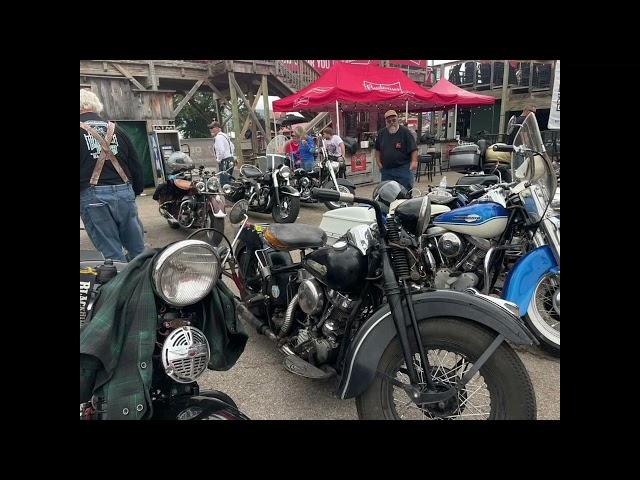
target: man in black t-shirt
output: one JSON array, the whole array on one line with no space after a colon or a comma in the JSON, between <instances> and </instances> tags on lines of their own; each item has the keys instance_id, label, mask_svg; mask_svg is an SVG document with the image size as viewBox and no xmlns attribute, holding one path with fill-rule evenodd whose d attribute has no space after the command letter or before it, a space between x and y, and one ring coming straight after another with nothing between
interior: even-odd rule
<instances>
[{"instance_id":1,"label":"man in black t-shirt","mask_svg":"<svg viewBox=\"0 0 640 480\"><path fill-rule=\"evenodd\" d=\"M389 110L385 114L386 127L378 131L375 147L376 151L376 162L381 171L381 181L390 180L394 180L401 184L408 190L412 189L414 178L412 171L416 170L418 162L418 151L416 143L409 129L403 126L399 125L397 113L393 110Z\"/></svg>"}]
</instances>

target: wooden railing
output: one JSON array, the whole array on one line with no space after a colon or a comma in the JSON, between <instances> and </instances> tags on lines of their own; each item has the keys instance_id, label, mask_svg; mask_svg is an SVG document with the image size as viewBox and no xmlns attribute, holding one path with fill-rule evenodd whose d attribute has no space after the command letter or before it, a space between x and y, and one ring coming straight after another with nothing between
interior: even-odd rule
<instances>
[{"instance_id":1,"label":"wooden railing","mask_svg":"<svg viewBox=\"0 0 640 480\"><path fill-rule=\"evenodd\" d=\"M320 76L316 70L307 62L304 60L275 60L275 74L281 81L294 91L298 91L315 81Z\"/></svg>"},{"instance_id":2,"label":"wooden railing","mask_svg":"<svg viewBox=\"0 0 640 480\"><path fill-rule=\"evenodd\" d=\"M459 60L439 65L434 67L434 81L443 77L462 88L480 90L485 89L502 88L504 66L503 60ZM525 91L547 90L552 88L552 83L555 60L510 60L509 71L507 82L512 89L521 89Z\"/></svg>"}]
</instances>

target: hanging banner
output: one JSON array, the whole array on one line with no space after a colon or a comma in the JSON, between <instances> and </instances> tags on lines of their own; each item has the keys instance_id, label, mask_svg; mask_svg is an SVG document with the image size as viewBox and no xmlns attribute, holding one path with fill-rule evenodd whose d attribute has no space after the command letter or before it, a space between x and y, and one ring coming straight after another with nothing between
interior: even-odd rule
<instances>
[{"instance_id":1,"label":"hanging banner","mask_svg":"<svg viewBox=\"0 0 640 480\"><path fill-rule=\"evenodd\" d=\"M548 129L559 130L560 128L560 60L557 60L556 63L554 81L552 95L552 99L551 103L550 112L548 124Z\"/></svg>"},{"instance_id":2,"label":"hanging banner","mask_svg":"<svg viewBox=\"0 0 640 480\"><path fill-rule=\"evenodd\" d=\"M357 153L352 155L351 160L351 171L354 172L362 171L366 171L366 153Z\"/></svg>"}]
</instances>

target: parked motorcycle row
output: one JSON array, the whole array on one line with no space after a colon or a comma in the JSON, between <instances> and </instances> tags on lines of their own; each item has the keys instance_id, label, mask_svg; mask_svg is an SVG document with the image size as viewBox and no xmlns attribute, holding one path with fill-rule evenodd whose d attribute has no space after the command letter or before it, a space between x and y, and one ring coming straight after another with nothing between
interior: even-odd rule
<instances>
[{"instance_id":1,"label":"parked motorcycle row","mask_svg":"<svg viewBox=\"0 0 640 480\"><path fill-rule=\"evenodd\" d=\"M216 309L208 307L213 297L221 300L230 315L270 339L283 356L284 369L314 381L333 381L338 399L355 399L359 419L536 419L536 400L529 374L511 345L539 345L559 355L559 285L560 279L559 190L554 169L546 153L534 114L523 121L512 145L493 146L492 151L509 153L513 180L494 168L494 173L468 173L453 187L442 185L416 198L395 182L382 182L370 198L357 197L347 185L339 183L329 156L321 155L316 177L299 172L306 198L342 208L325 212L320 227L295 223L302 191L291 186L295 171L267 151L267 169L244 166L239 177L220 187L202 170L204 188L191 190L194 201L175 195L173 202L163 207L181 227L204 226L187 239L170 244L148 259L157 319L146 334L157 339L150 355L153 372L145 385L148 391L137 418L208 419L247 419L228 396L216 391L200 391L196 379L216 362L209 324ZM99 297L117 294L119 276L125 278L134 267L89 259L81 264L81 354L91 332L93 318L106 306ZM116 398L106 402L100 396L104 390L94 388L90 394L81 392L81 419L124 418ZM235 202L227 216L238 229L233 239L228 239L213 217L207 226L207 212L215 212L219 195ZM271 212L276 222L270 225L249 223L248 210ZM223 275L231 279L240 293L235 297L221 281ZM226 320L228 336L240 332ZM189 213L194 221L180 220ZM158 197L162 205L172 200ZM221 245L211 239L219 234Z\"/></svg>"}]
</instances>

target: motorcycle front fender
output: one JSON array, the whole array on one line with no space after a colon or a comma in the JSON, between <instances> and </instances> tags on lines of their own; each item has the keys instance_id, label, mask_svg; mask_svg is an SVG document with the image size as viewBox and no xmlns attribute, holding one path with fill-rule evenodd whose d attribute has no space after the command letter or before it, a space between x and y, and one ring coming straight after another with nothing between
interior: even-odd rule
<instances>
[{"instance_id":1,"label":"motorcycle front fender","mask_svg":"<svg viewBox=\"0 0 640 480\"><path fill-rule=\"evenodd\" d=\"M449 317L481 324L506 338L510 342L521 345L531 345L539 343L518 317L485 296L469 294L451 290L439 290L411 296L418 323L436 318ZM388 304L384 304L362 326L348 348L337 392L339 398L344 399L357 397L363 393L374 379L379 361L389 344L393 341L397 334ZM415 349L415 340L407 319L409 338Z\"/></svg>"},{"instance_id":2,"label":"motorcycle front fender","mask_svg":"<svg viewBox=\"0 0 640 480\"><path fill-rule=\"evenodd\" d=\"M279 190L280 195L287 195L297 197L301 196L300 195L299 191L292 187L287 185L283 186L280 186L278 190Z\"/></svg>"},{"instance_id":3,"label":"motorcycle front fender","mask_svg":"<svg viewBox=\"0 0 640 480\"><path fill-rule=\"evenodd\" d=\"M551 249L548 245L542 245L528 253L518 260L506 277L503 292L503 299L514 303L518 305L520 316L525 316L534 291L536 286L541 278L547 273L552 272L558 272L559 268Z\"/></svg>"},{"instance_id":4,"label":"motorcycle front fender","mask_svg":"<svg viewBox=\"0 0 640 480\"><path fill-rule=\"evenodd\" d=\"M226 216L225 209L225 202L224 198L220 195L208 195L208 202L212 210L215 217L219 218L223 218Z\"/></svg>"},{"instance_id":5,"label":"motorcycle front fender","mask_svg":"<svg viewBox=\"0 0 640 480\"><path fill-rule=\"evenodd\" d=\"M153 420L201 420L205 419L218 420L250 420L247 416L238 410L233 401L229 402L230 398L221 392L209 391L211 392L202 392L196 396L185 396L172 399L171 402L155 402L153 408Z\"/></svg>"}]
</instances>

